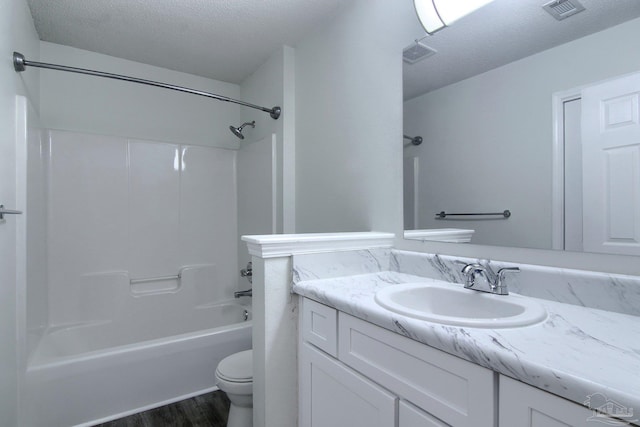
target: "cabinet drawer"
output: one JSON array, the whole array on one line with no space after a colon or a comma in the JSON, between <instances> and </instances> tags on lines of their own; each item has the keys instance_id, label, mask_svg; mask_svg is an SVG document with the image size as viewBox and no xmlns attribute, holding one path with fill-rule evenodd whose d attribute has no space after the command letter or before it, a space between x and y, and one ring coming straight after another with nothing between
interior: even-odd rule
<instances>
[{"instance_id":1,"label":"cabinet drawer","mask_svg":"<svg viewBox=\"0 0 640 427\"><path fill-rule=\"evenodd\" d=\"M304 297L302 307L302 336L305 341L314 345L334 357L337 357L337 312L335 309L306 298Z\"/></svg>"},{"instance_id":2,"label":"cabinet drawer","mask_svg":"<svg viewBox=\"0 0 640 427\"><path fill-rule=\"evenodd\" d=\"M388 389L402 398L411 402L446 423L458 427L493 427L495 418L494 410L496 402L496 376L492 371L430 347L343 313L339 313L339 359L372 380L384 385Z\"/></svg>"}]
</instances>

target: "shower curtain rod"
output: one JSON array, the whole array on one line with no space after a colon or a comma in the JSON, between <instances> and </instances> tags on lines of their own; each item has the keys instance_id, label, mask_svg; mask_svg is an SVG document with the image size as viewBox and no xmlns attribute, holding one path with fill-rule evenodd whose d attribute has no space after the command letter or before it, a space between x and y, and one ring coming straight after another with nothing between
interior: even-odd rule
<instances>
[{"instance_id":1,"label":"shower curtain rod","mask_svg":"<svg viewBox=\"0 0 640 427\"><path fill-rule=\"evenodd\" d=\"M25 70L27 66L41 68L77 73L125 81L163 88L187 93L212 98L218 100L237 104L269 113L272 118L277 120L281 114L281 107L277 106L270 108L263 107L242 101L220 95L175 85L116 74L86 69L33 61L29 61L20 53L14 51L13 56L14 68L16 72L21 72Z\"/></svg>"}]
</instances>

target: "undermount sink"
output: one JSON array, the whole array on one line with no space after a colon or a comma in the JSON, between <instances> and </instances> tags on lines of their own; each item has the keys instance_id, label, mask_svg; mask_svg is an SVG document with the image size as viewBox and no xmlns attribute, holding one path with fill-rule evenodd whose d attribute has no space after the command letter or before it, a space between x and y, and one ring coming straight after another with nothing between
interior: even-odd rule
<instances>
[{"instance_id":1,"label":"undermount sink","mask_svg":"<svg viewBox=\"0 0 640 427\"><path fill-rule=\"evenodd\" d=\"M436 323L459 326L482 328L505 328L525 326L540 322L546 318L547 314L545 308L534 300L518 295L497 295L463 288L461 284L443 284L421 283L414 283L389 286L378 291L375 295L375 300L380 306L399 314Z\"/></svg>"}]
</instances>

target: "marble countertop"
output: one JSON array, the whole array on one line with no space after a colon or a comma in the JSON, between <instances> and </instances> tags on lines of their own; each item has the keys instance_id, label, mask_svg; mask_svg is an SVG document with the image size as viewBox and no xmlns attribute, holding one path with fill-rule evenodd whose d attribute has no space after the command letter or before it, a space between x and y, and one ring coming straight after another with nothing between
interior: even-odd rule
<instances>
[{"instance_id":1,"label":"marble countertop","mask_svg":"<svg viewBox=\"0 0 640 427\"><path fill-rule=\"evenodd\" d=\"M389 271L355 275L334 278L299 281L292 286L294 292L415 340L588 407L589 396L596 395L640 413L640 317L540 299L535 299L548 310L547 320L534 325L516 328L488 329L448 326L399 315L383 308L374 301L376 290L396 284L414 282L438 282L451 286L463 286L433 279Z\"/></svg>"}]
</instances>

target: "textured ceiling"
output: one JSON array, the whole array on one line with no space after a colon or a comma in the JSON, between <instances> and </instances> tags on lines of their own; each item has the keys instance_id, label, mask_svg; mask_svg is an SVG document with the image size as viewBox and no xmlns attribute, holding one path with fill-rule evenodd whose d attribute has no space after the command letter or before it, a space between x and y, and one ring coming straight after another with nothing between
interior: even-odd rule
<instances>
[{"instance_id":1,"label":"textured ceiling","mask_svg":"<svg viewBox=\"0 0 640 427\"><path fill-rule=\"evenodd\" d=\"M550 0L495 0L494 2L454 23L450 26L421 41L439 52L413 65L404 64L404 96L405 100L456 82L536 53L640 16L640 0L579 0L586 10L559 22L540 7ZM416 21L408 24L416 27L415 38L423 38L425 33Z\"/></svg>"},{"instance_id":2,"label":"textured ceiling","mask_svg":"<svg viewBox=\"0 0 640 427\"><path fill-rule=\"evenodd\" d=\"M233 83L240 83L268 59L279 46L285 44L294 46L305 34L336 14L344 0L28 0L37 31L41 40L74 47Z\"/></svg>"},{"instance_id":3,"label":"textured ceiling","mask_svg":"<svg viewBox=\"0 0 640 427\"><path fill-rule=\"evenodd\" d=\"M352 0L28 0L39 36L43 40L233 83L240 83L260 66L282 43L293 46L306 35L337 14L341 6ZM490 4L432 36L427 36L423 42L439 52L435 55L416 64L404 66L404 98L408 99L622 22L640 16L640 0L580 0L587 10L563 21L556 21L541 8L549 0L496 0ZM425 34L413 12L413 0L385 0L396 3L406 11L407 22L401 23L414 38L423 38ZM408 46L413 38L407 38Z\"/></svg>"}]
</instances>

